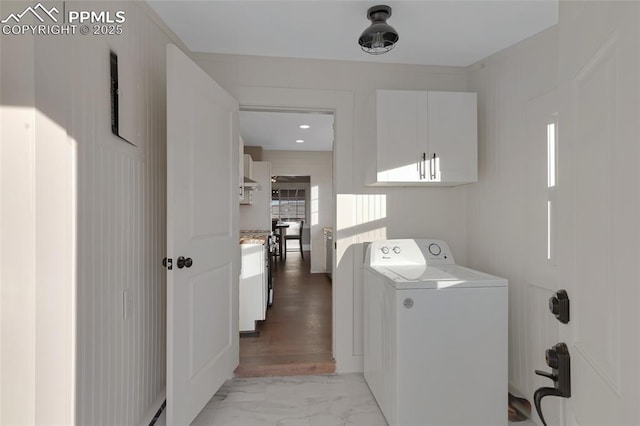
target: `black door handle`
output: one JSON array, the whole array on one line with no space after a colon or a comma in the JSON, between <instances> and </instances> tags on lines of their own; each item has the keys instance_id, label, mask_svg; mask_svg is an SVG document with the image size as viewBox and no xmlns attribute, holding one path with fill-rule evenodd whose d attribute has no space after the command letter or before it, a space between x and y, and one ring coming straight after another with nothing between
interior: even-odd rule
<instances>
[{"instance_id":1,"label":"black door handle","mask_svg":"<svg viewBox=\"0 0 640 426\"><path fill-rule=\"evenodd\" d=\"M534 403L539 417L544 426L547 424L544 418L541 405L543 398L547 396L555 396L567 398L571 397L571 385L570 362L570 355L566 343L558 343L546 351L545 356L547 365L553 369L551 373L539 370L535 370L535 374L548 378L553 381L554 387L543 387L536 390L534 394Z\"/></svg>"},{"instance_id":2,"label":"black door handle","mask_svg":"<svg viewBox=\"0 0 640 426\"><path fill-rule=\"evenodd\" d=\"M177 267L180 269L185 268L183 267L189 268L192 266L193 262L191 258L186 258L182 256L180 256L177 260Z\"/></svg>"}]
</instances>

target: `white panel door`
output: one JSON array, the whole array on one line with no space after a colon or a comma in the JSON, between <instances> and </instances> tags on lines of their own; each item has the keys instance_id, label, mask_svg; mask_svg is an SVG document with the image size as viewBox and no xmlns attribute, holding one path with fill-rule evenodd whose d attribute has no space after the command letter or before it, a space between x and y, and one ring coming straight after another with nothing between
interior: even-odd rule
<instances>
[{"instance_id":1,"label":"white panel door","mask_svg":"<svg viewBox=\"0 0 640 426\"><path fill-rule=\"evenodd\" d=\"M516 387L532 397L536 389L553 385L549 379L534 374L535 370L551 371L545 361L545 351L559 342L559 323L549 310L548 301L558 289L555 236L556 232L557 188L555 176L556 131L558 107L556 90L529 100L527 108L528 137L525 154L527 159L525 174L528 183L523 189L526 195L526 215L527 230L524 244L526 248L526 263L525 270L526 288L521 297L526 297L525 326L526 332L521 336L525 342L526 348L517 365L523 370L516 369ZM559 425L561 401L557 398L543 398L544 415L548 425ZM514 358L519 355L511 354Z\"/></svg>"},{"instance_id":2,"label":"white panel door","mask_svg":"<svg viewBox=\"0 0 640 426\"><path fill-rule=\"evenodd\" d=\"M172 269L167 272L167 425L187 425L192 421L226 379L231 378L239 358L238 305L238 286L240 261L238 219L238 107L238 103L175 46L169 44L167 53L167 257L173 260ZM179 265L179 256L193 260L191 267Z\"/></svg>"},{"instance_id":3,"label":"white panel door","mask_svg":"<svg viewBox=\"0 0 640 426\"><path fill-rule=\"evenodd\" d=\"M571 303L571 322L565 326L560 325L560 338L568 344L571 355L572 397L564 401L564 419L566 425L640 425L639 392L640 371L639 274L639 206L640 182L638 170L639 150L639 114L640 4L636 2L560 2L559 51L560 76L559 161L558 198L559 213L558 258L560 285L568 290Z\"/></svg>"}]
</instances>

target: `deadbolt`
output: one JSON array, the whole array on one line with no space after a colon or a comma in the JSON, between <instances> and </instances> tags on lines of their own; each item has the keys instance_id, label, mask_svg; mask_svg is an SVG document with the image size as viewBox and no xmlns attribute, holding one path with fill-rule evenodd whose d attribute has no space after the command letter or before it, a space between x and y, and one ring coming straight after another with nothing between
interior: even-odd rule
<instances>
[{"instance_id":1,"label":"deadbolt","mask_svg":"<svg viewBox=\"0 0 640 426\"><path fill-rule=\"evenodd\" d=\"M570 318L570 307L568 295L566 291L561 289L556 292L549 300L549 308L551 312L560 322L565 324L569 322Z\"/></svg>"}]
</instances>

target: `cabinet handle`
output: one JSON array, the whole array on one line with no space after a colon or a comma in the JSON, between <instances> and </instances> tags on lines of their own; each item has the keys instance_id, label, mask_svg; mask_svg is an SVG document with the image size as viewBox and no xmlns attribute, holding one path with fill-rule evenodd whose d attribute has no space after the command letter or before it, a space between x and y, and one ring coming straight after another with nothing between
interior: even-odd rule
<instances>
[{"instance_id":1,"label":"cabinet handle","mask_svg":"<svg viewBox=\"0 0 640 426\"><path fill-rule=\"evenodd\" d=\"M432 157L432 161L430 163L430 169L431 179L434 180L436 179L436 153L434 152Z\"/></svg>"},{"instance_id":2,"label":"cabinet handle","mask_svg":"<svg viewBox=\"0 0 640 426\"><path fill-rule=\"evenodd\" d=\"M423 153L423 165L424 163L423 170L423 179L426 179L426 153Z\"/></svg>"}]
</instances>

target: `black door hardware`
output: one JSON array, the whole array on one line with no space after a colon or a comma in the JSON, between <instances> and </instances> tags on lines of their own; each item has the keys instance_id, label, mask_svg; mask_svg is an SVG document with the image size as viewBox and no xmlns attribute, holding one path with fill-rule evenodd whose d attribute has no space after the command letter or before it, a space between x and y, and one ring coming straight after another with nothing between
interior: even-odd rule
<instances>
[{"instance_id":1,"label":"black door hardware","mask_svg":"<svg viewBox=\"0 0 640 426\"><path fill-rule=\"evenodd\" d=\"M570 305L568 295L566 290L558 290L549 300L549 308L550 310L560 322L565 324L569 322L570 319L569 306Z\"/></svg>"},{"instance_id":2,"label":"black door hardware","mask_svg":"<svg viewBox=\"0 0 640 426\"><path fill-rule=\"evenodd\" d=\"M551 373L539 370L535 370L536 374L550 379L554 382L554 387L543 387L536 390L534 394L534 402L538 415L544 426L547 426L542 411L541 406L542 398L549 396L555 396L567 398L571 397L571 385L570 362L570 355L566 343L558 343L546 351L545 356L547 365L553 369Z\"/></svg>"},{"instance_id":3,"label":"black door hardware","mask_svg":"<svg viewBox=\"0 0 640 426\"><path fill-rule=\"evenodd\" d=\"M173 268L173 259L165 257L162 262L163 267L165 267L169 270L172 270Z\"/></svg>"},{"instance_id":4,"label":"black door hardware","mask_svg":"<svg viewBox=\"0 0 640 426\"><path fill-rule=\"evenodd\" d=\"M126 139L119 134L119 126L120 122L119 117L119 95L120 93L118 75L118 58L116 52L110 51L110 58L111 96L111 128L114 135L128 143L135 146L134 143Z\"/></svg>"},{"instance_id":5,"label":"black door hardware","mask_svg":"<svg viewBox=\"0 0 640 426\"><path fill-rule=\"evenodd\" d=\"M436 178L436 170L437 172L436 165L436 153L434 152L432 157L432 161L430 163L430 175L432 180L435 180Z\"/></svg>"},{"instance_id":6,"label":"black door hardware","mask_svg":"<svg viewBox=\"0 0 640 426\"><path fill-rule=\"evenodd\" d=\"M177 260L177 267L180 269L185 268L183 267L189 268L192 266L193 262L191 258L185 258L182 256L180 256Z\"/></svg>"}]
</instances>

